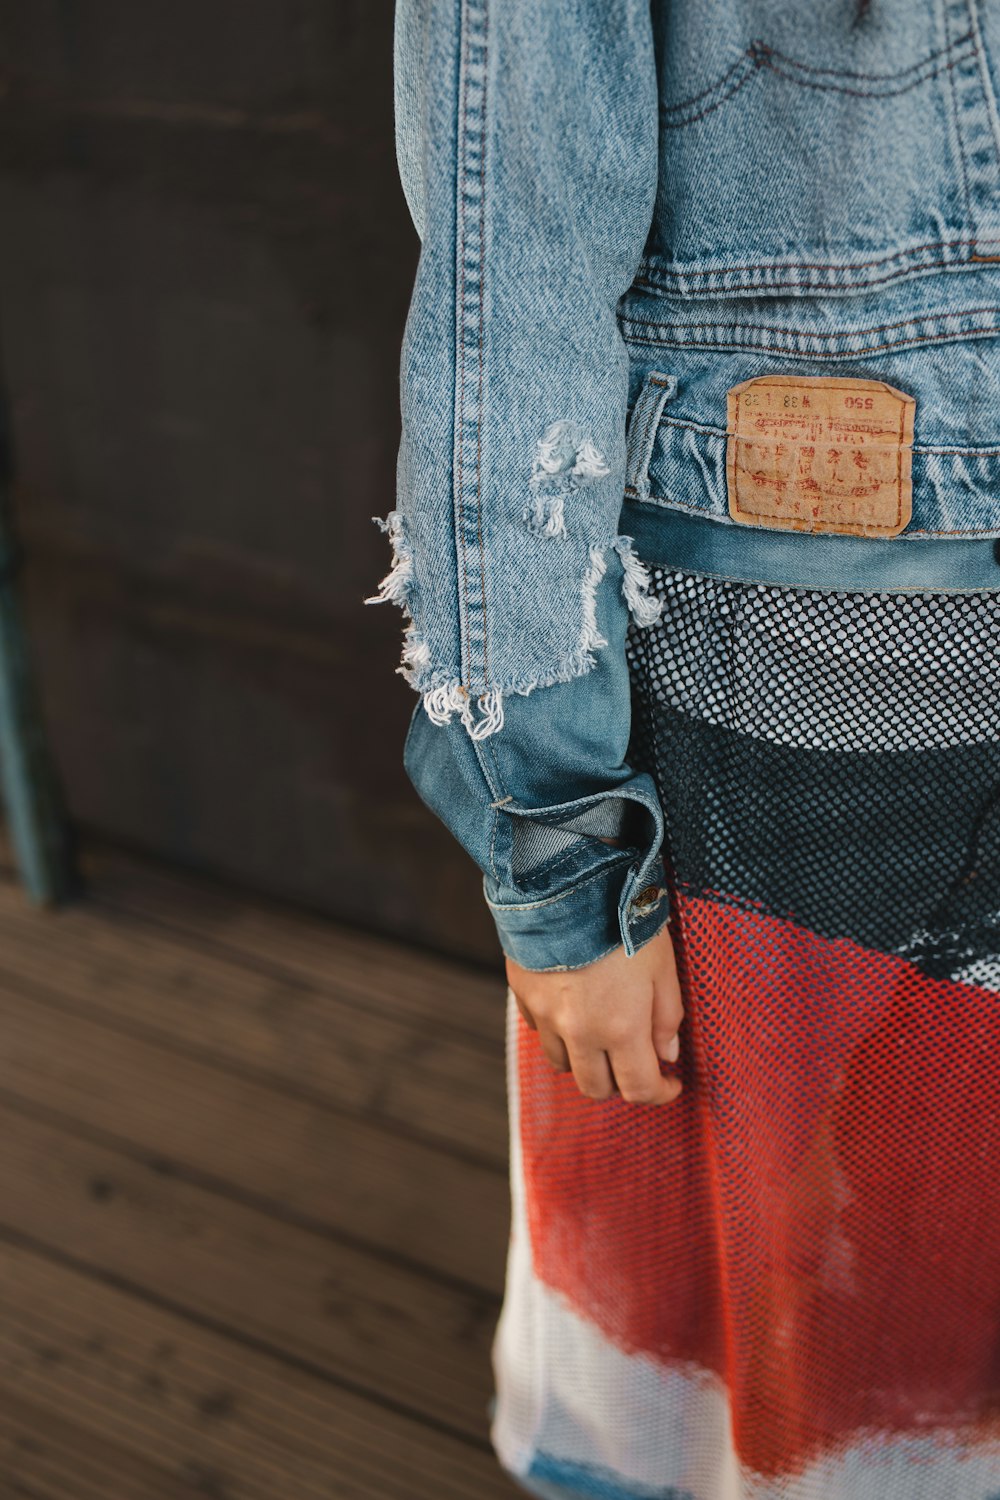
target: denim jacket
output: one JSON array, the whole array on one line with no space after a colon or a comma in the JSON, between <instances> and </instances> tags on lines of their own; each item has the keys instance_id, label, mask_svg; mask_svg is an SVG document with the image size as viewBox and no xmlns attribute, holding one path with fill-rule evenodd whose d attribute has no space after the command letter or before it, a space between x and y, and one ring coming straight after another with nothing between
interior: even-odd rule
<instances>
[{"instance_id":1,"label":"denim jacket","mask_svg":"<svg viewBox=\"0 0 1000 1500\"><path fill-rule=\"evenodd\" d=\"M630 956L668 920L661 809L651 776L627 764L631 708L624 633L656 622L647 563L816 589L1000 589L1000 0L411 0L397 0L394 67L397 164L421 249L403 341L396 505L382 521L393 548L392 567L372 601L396 601L407 616L400 670L418 693L403 755L409 778L478 863L504 951L529 969L583 966L620 944Z\"/></svg>"}]
</instances>

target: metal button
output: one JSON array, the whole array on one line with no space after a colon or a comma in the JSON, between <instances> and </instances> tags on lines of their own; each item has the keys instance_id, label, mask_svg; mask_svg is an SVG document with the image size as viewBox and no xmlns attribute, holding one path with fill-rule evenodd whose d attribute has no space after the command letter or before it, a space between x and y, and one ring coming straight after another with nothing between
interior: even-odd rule
<instances>
[{"instance_id":1,"label":"metal button","mask_svg":"<svg viewBox=\"0 0 1000 1500\"><path fill-rule=\"evenodd\" d=\"M630 904L630 910L637 916L645 916L655 909L665 892L662 887L650 884L635 896Z\"/></svg>"}]
</instances>

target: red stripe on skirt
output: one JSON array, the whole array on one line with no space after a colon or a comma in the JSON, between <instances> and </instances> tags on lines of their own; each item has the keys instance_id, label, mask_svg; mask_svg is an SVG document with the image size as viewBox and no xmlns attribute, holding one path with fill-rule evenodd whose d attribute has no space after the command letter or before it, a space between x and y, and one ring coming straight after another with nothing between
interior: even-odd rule
<instances>
[{"instance_id":1,"label":"red stripe on skirt","mask_svg":"<svg viewBox=\"0 0 1000 1500\"><path fill-rule=\"evenodd\" d=\"M1000 1421L1000 994L983 988L929 977L908 962L710 899L678 896L674 926L686 1000L681 1066L686 1091L675 1105L653 1108L580 1097L571 1076L554 1074L530 1029L519 1018L520 1127L535 1273L624 1351L716 1373L729 1389L738 1456L758 1474L789 1473L861 1432L995 1435Z\"/></svg>"}]
</instances>

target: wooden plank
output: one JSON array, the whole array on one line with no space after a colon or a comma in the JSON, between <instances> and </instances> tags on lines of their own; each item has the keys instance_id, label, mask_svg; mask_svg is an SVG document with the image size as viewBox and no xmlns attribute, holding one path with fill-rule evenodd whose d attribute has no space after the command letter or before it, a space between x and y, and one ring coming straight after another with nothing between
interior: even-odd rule
<instances>
[{"instance_id":1,"label":"wooden plank","mask_svg":"<svg viewBox=\"0 0 1000 1500\"><path fill-rule=\"evenodd\" d=\"M129 1452L67 1419L61 1411L37 1405L25 1399L19 1388L12 1389L0 1382L0 1484L5 1500L205 1500L206 1491L195 1474L187 1478L168 1475L134 1452Z\"/></svg>"},{"instance_id":2,"label":"wooden plank","mask_svg":"<svg viewBox=\"0 0 1000 1500\"><path fill-rule=\"evenodd\" d=\"M244 1204L0 1103L0 1139L4 1140L0 1236L14 1234L78 1266L214 1328L230 1332L353 1389L477 1440L484 1437L486 1404L492 1388L490 1351L499 1306L494 1297L443 1285L412 1270Z\"/></svg>"},{"instance_id":3,"label":"wooden plank","mask_svg":"<svg viewBox=\"0 0 1000 1500\"><path fill-rule=\"evenodd\" d=\"M236 1344L167 1310L11 1246L0 1246L0 1388L60 1420L177 1480L194 1484L197 1493L239 1500L322 1500L333 1495L348 1500L501 1500L515 1492L488 1448L435 1430L266 1353ZM114 1484L104 1495L120 1499Z\"/></svg>"},{"instance_id":4,"label":"wooden plank","mask_svg":"<svg viewBox=\"0 0 1000 1500\"><path fill-rule=\"evenodd\" d=\"M46 985L14 982L0 967L0 1085L15 1097L57 1111L61 1117L122 1142L201 1179L209 1179L277 1209L481 1289L495 1291L502 1283L508 1208L507 1185L493 1167L456 1158L400 1133L287 1094L231 1071L73 1013Z\"/></svg>"},{"instance_id":5,"label":"wooden plank","mask_svg":"<svg viewBox=\"0 0 1000 1500\"><path fill-rule=\"evenodd\" d=\"M499 1021L493 1039L454 1029L437 1017L381 1012L343 995L335 979L327 990L292 971L267 972L149 922L122 922L93 904L65 910L53 921L27 908L15 890L0 885L0 966L8 989L39 984L70 1009L151 1040L162 1039L208 1061L233 1066L295 1094L400 1128L414 1137L493 1166L498 1173L507 1173L507 1134L503 1042Z\"/></svg>"},{"instance_id":6,"label":"wooden plank","mask_svg":"<svg viewBox=\"0 0 1000 1500\"><path fill-rule=\"evenodd\" d=\"M503 1030L504 983L499 968L479 969L395 941L256 898L212 880L133 856L92 837L83 846L81 861L92 900L118 914L158 924L244 964L258 965L263 973L297 975L317 985L320 990L385 1015L410 1016L422 1022L438 1022L491 1041Z\"/></svg>"}]
</instances>

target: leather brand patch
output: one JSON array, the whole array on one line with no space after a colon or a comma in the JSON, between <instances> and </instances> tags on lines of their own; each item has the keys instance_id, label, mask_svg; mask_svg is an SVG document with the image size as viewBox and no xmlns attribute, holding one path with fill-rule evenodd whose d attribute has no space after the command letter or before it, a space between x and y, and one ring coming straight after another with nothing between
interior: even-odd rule
<instances>
[{"instance_id":1,"label":"leather brand patch","mask_svg":"<svg viewBox=\"0 0 1000 1500\"><path fill-rule=\"evenodd\" d=\"M764 376L748 380L730 389L727 398L727 485L729 512L734 520L763 527L876 536L893 536L905 528L913 512L911 467L915 398L877 380L828 377Z\"/></svg>"}]
</instances>

